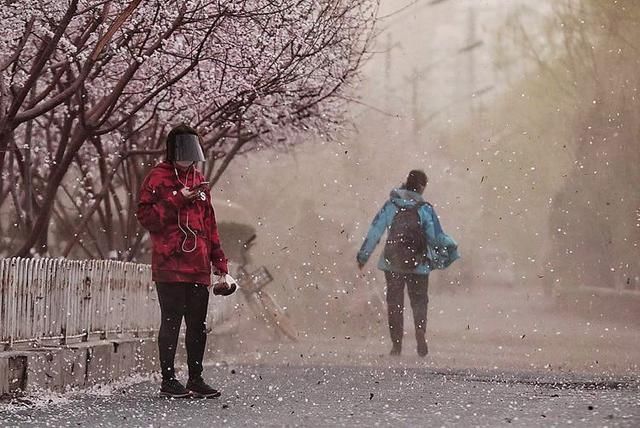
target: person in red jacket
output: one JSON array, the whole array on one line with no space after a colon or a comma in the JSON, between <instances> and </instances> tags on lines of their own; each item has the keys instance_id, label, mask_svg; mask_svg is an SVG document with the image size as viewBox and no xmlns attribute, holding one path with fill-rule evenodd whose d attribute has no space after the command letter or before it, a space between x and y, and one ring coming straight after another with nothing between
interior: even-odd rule
<instances>
[{"instance_id":1,"label":"person in red jacket","mask_svg":"<svg viewBox=\"0 0 640 428\"><path fill-rule=\"evenodd\" d=\"M214 210L211 201L208 185L195 163L205 160L197 131L185 125L180 125L170 130L166 142L166 159L155 166L149 173L142 184L139 195L137 217L142 226L149 231L152 243L152 279L156 284L161 313L161 324L158 337L158 344L162 376L161 395L173 397L185 397L194 396L211 398L220 396L220 392L206 384L202 377L204 352L206 344L206 321L212 265L216 274L223 276L228 273L227 261L221 246ZM186 324L186 342L189 376L186 388L175 377L174 361L180 328L183 316ZM223 281L214 285L213 294L229 295L235 291L235 285Z\"/></svg>"}]
</instances>

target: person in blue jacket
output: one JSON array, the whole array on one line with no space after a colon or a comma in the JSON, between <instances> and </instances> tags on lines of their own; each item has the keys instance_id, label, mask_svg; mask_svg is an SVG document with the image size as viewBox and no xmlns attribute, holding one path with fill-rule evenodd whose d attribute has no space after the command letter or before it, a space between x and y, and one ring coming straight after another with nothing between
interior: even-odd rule
<instances>
[{"instance_id":1,"label":"person in blue jacket","mask_svg":"<svg viewBox=\"0 0 640 428\"><path fill-rule=\"evenodd\" d=\"M403 332L404 290L406 284L413 313L418 355L423 357L429 353L426 338L426 329L429 273L433 270L446 268L458 258L457 243L443 231L433 206L424 200L422 196L428 181L426 174L420 170L412 170L403 186L392 190L389 199L375 216L367 235L357 255L358 268L362 270L384 233L388 230L387 243L378 263L378 268L384 271L387 284L386 298L387 302L389 326L392 343L391 355L401 355ZM414 247L415 256L399 258L392 253L400 241ZM404 237L402 233L413 235ZM416 219L411 222L411 215Z\"/></svg>"}]
</instances>

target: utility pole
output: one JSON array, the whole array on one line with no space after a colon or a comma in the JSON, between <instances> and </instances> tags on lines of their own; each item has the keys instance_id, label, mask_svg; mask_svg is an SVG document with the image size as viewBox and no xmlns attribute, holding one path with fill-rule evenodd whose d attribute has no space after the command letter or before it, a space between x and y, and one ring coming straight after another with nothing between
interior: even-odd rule
<instances>
[{"instance_id":1,"label":"utility pole","mask_svg":"<svg viewBox=\"0 0 640 428\"><path fill-rule=\"evenodd\" d=\"M387 31L385 49L385 54L384 59L385 57L384 70L384 90L386 96L390 93L390 81L391 59L391 52L393 48L392 35ZM385 96L385 98L389 98Z\"/></svg>"},{"instance_id":2,"label":"utility pole","mask_svg":"<svg viewBox=\"0 0 640 428\"><path fill-rule=\"evenodd\" d=\"M467 80L468 84L467 89L467 94L474 94L476 90L477 79L476 78L476 67L475 48L482 44L477 39L477 31L476 27L477 17L475 6L471 4L468 10L467 37L466 43L467 63ZM475 101L475 97L472 97L469 103L470 113L472 121L475 121L477 117L477 108Z\"/></svg>"},{"instance_id":3,"label":"utility pole","mask_svg":"<svg viewBox=\"0 0 640 428\"><path fill-rule=\"evenodd\" d=\"M384 94L384 107L385 111L389 111L390 105L389 105L393 89L391 74L392 66L392 51L397 48L402 49L401 43L397 42L394 43L390 32L387 32L384 50L384 82L383 86Z\"/></svg>"},{"instance_id":4,"label":"utility pole","mask_svg":"<svg viewBox=\"0 0 640 428\"><path fill-rule=\"evenodd\" d=\"M395 113L401 111L396 92L398 88L394 84L394 73L397 74L397 68L394 59L393 51L397 49L403 50L401 43L393 39L392 33L387 31L385 47L384 64L384 81L382 99L380 103L383 107L384 111ZM398 114L394 114L394 117L384 123L377 123L371 128L377 131L373 138L396 139L399 133L399 126L401 125ZM390 148L386 145L385 150Z\"/></svg>"},{"instance_id":5,"label":"utility pole","mask_svg":"<svg viewBox=\"0 0 640 428\"><path fill-rule=\"evenodd\" d=\"M427 81L428 74L432 66L428 66L420 69L414 67L411 74L405 77L404 81L410 85L411 89L411 103L412 135L414 141L418 142L422 129L426 123L423 113L421 99L424 98L424 94L420 92L422 82Z\"/></svg>"}]
</instances>

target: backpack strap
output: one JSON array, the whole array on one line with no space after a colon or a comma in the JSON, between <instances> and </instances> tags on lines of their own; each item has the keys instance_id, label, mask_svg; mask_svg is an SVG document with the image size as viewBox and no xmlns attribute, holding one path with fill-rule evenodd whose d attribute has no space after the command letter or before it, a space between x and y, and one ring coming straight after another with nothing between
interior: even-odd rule
<instances>
[{"instance_id":1,"label":"backpack strap","mask_svg":"<svg viewBox=\"0 0 640 428\"><path fill-rule=\"evenodd\" d=\"M420 220L420 224L422 225L422 220L420 215L420 211L422 207L426 205L430 205L428 202L424 201L420 202L418 202L416 206L416 211L418 215L418 219Z\"/></svg>"}]
</instances>

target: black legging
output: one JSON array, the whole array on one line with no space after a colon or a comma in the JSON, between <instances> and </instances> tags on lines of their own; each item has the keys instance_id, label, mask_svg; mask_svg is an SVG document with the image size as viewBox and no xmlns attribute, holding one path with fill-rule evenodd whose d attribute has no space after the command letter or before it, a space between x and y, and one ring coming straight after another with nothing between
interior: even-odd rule
<instances>
[{"instance_id":1,"label":"black legging","mask_svg":"<svg viewBox=\"0 0 640 428\"><path fill-rule=\"evenodd\" d=\"M201 376L203 369L202 363L206 344L206 321L209 293L208 288L203 285L184 283L173 283L157 282L156 286L161 310L161 324L158 337L158 343L162 376L164 380L175 377L174 363L180 328L184 316L186 324L186 345L189 374L189 378L196 378Z\"/></svg>"},{"instance_id":2,"label":"black legging","mask_svg":"<svg viewBox=\"0 0 640 428\"><path fill-rule=\"evenodd\" d=\"M404 288L406 283L412 309L415 329L416 339L419 343L425 340L427 316L428 298L428 275L413 274L392 272L387 271L385 274L387 285L387 299L389 326L391 339L394 346L401 346L403 336Z\"/></svg>"}]
</instances>

